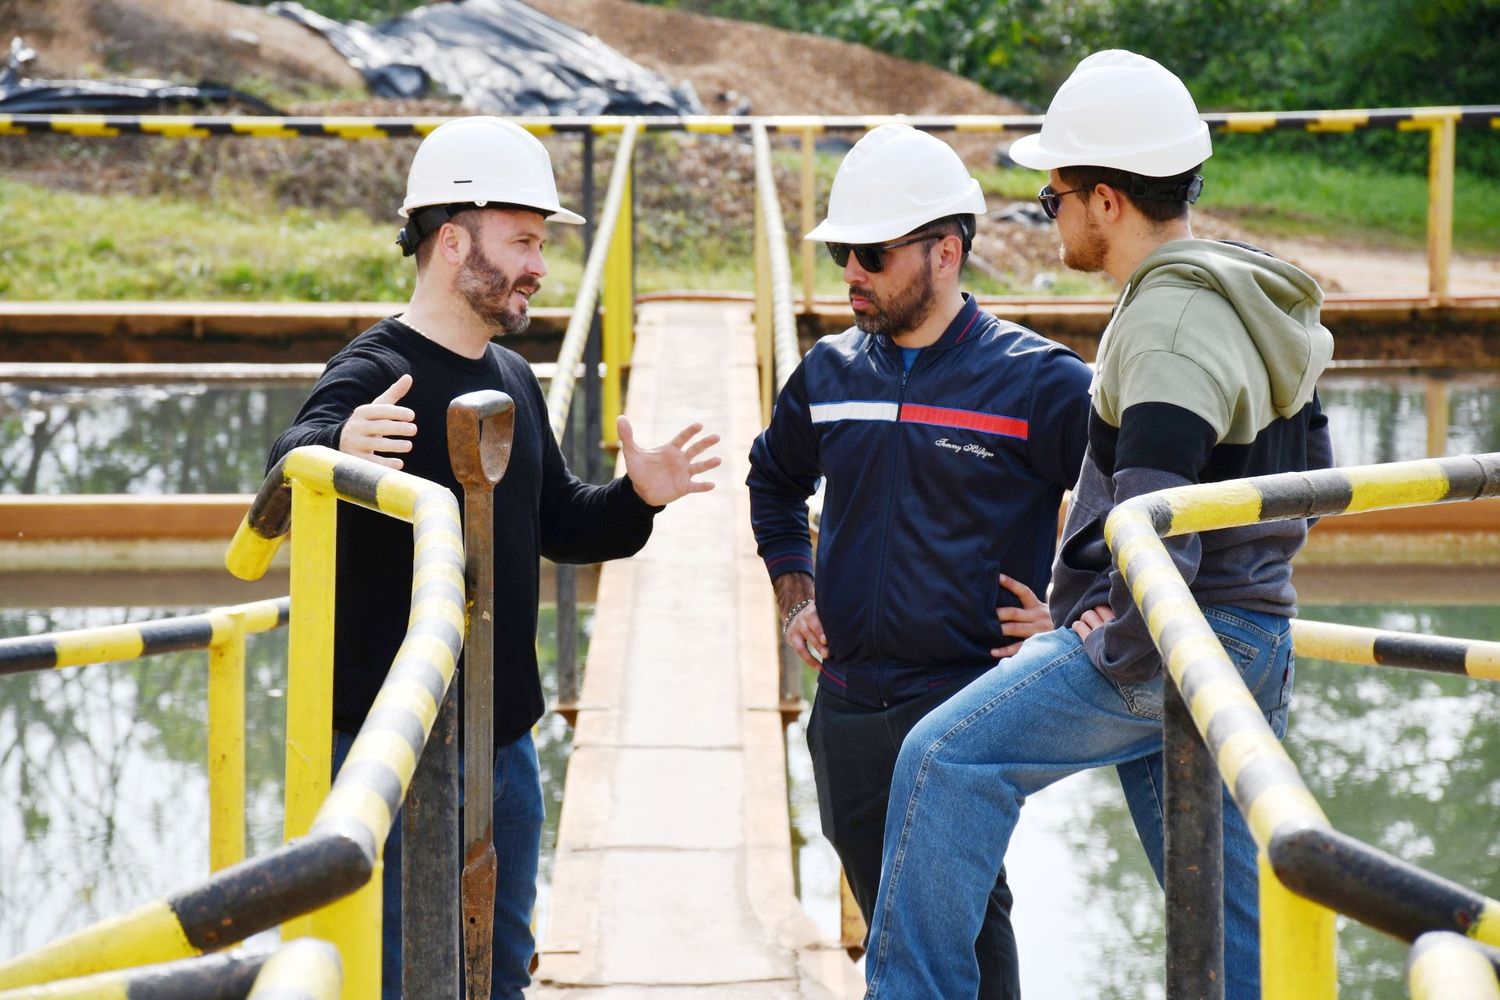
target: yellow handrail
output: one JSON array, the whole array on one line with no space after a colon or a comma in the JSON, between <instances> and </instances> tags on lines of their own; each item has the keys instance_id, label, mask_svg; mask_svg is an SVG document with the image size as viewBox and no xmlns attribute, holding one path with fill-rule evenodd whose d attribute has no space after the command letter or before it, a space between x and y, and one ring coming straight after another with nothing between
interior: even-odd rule
<instances>
[{"instance_id":1,"label":"yellow handrail","mask_svg":"<svg viewBox=\"0 0 1500 1000\"><path fill-rule=\"evenodd\" d=\"M755 155L756 189L757 292L756 319L759 342L764 344L762 363L763 398L767 419L772 398L771 385L778 393L799 362L800 358L792 291L790 260L786 244L786 232L770 154L769 140L764 126L757 124L752 131Z\"/></svg>"},{"instance_id":2,"label":"yellow handrail","mask_svg":"<svg viewBox=\"0 0 1500 1000\"><path fill-rule=\"evenodd\" d=\"M284 939L310 933L338 944L348 975L341 990L344 997L372 998L379 995L381 851L456 666L465 627L462 535L456 498L444 487L325 448L309 446L290 453L268 477L237 535L226 561L239 569L264 569L296 514L316 510L326 521L300 520L293 548L292 637L288 704L289 756L309 757L288 771L300 785L297 808L305 810L312 787L326 790L309 816L289 818L289 827L305 826L306 832L279 848L230 867L185 890L98 923L0 964L0 989L20 987L187 957L227 946L282 923ZM309 558L332 560L336 499L357 503L412 523L415 537L411 624L345 766L328 790L331 701L310 708L310 699L325 698L327 686L318 674L331 675L331 659L312 664L309 657L325 653L324 644L304 626L298 632L298 615L321 619L331 607L333 589L298 590L326 574L298 570ZM325 508L304 505L300 492L329 498ZM309 761L322 747L322 763ZM295 789L288 787L290 817Z\"/></svg>"},{"instance_id":3,"label":"yellow handrail","mask_svg":"<svg viewBox=\"0 0 1500 1000\"><path fill-rule=\"evenodd\" d=\"M1163 544L1163 537L1264 522L1500 496L1500 453L1279 475L1170 489L1129 500L1115 509L1106 522L1105 538L1155 641L1171 679L1181 692L1229 790L1279 881L1292 891L1321 905L1303 916L1302 940L1329 934L1334 909L1408 941L1429 930L1453 930L1485 943L1500 944L1500 903L1400 861L1333 829L1232 665ZM1278 981L1282 958L1274 938L1264 941L1263 956L1268 982ZM1350 892L1356 871L1362 892Z\"/></svg>"},{"instance_id":4,"label":"yellow handrail","mask_svg":"<svg viewBox=\"0 0 1500 1000\"><path fill-rule=\"evenodd\" d=\"M116 662L174 651L208 649L209 655L207 761L210 807L210 871L219 871L245 858L245 639L248 634L265 632L288 623L289 602L283 598L212 609L197 615L4 639L0 641L0 675L29 671Z\"/></svg>"}]
</instances>

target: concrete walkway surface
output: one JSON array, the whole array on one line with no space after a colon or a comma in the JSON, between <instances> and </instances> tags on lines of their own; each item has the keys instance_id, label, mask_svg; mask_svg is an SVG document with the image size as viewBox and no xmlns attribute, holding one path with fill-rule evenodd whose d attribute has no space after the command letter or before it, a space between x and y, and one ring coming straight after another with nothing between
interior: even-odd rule
<instances>
[{"instance_id":1,"label":"concrete walkway surface","mask_svg":"<svg viewBox=\"0 0 1500 1000\"><path fill-rule=\"evenodd\" d=\"M773 595L749 530L747 476L749 447L761 427L753 333L744 305L665 304L641 309L627 408L640 440L655 444L694 420L723 436L713 492L688 496L659 514L652 539L637 558L604 566L566 786L547 927L540 943L541 963L530 996L542 1000L577 994L605 1000L650 1000L696 996L738 1000L858 997L863 983L841 948L822 937L794 894L785 772L785 745L777 699L778 639Z\"/></svg>"}]
</instances>

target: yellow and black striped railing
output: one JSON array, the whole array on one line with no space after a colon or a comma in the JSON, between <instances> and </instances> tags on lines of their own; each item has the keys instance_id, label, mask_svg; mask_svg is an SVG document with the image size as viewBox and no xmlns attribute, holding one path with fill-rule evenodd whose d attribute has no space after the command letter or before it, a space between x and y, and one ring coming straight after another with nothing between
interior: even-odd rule
<instances>
[{"instance_id":1,"label":"yellow and black striped railing","mask_svg":"<svg viewBox=\"0 0 1500 1000\"><path fill-rule=\"evenodd\" d=\"M1480 945L1462 936L1444 931L1433 931L1419 937L1410 951L1407 964L1408 987L1412 1000L1500 1000L1500 951Z\"/></svg>"},{"instance_id":2,"label":"yellow and black striped railing","mask_svg":"<svg viewBox=\"0 0 1500 1000\"><path fill-rule=\"evenodd\" d=\"M1409 668L1500 681L1500 642L1483 641L1425 635L1299 619L1292 624L1295 647L1299 655L1356 664Z\"/></svg>"},{"instance_id":3,"label":"yellow and black striped railing","mask_svg":"<svg viewBox=\"0 0 1500 1000\"><path fill-rule=\"evenodd\" d=\"M208 651L207 771L209 782L209 870L218 871L242 860L245 855L245 652L247 636L287 625L289 618L289 600L282 598L213 609L196 615L0 640L0 675L129 660L165 653L200 649Z\"/></svg>"},{"instance_id":4,"label":"yellow and black striped railing","mask_svg":"<svg viewBox=\"0 0 1500 1000\"><path fill-rule=\"evenodd\" d=\"M179 959L220 949L281 924L284 939L311 936L336 943L343 957L346 996L373 997L379 993L380 854L457 664L465 627L464 552L457 500L449 489L327 448L307 447L292 452L269 474L230 548L227 561L236 574L252 579L264 572L292 521L298 526L293 544L287 711L287 844L224 870L193 887L89 927L0 964L0 989L15 988ZM336 503L342 498L412 523L415 539L410 626L367 719L330 791L332 622ZM314 951L285 961L296 969L320 967ZM306 985L313 970L288 978Z\"/></svg>"},{"instance_id":5,"label":"yellow and black striped railing","mask_svg":"<svg viewBox=\"0 0 1500 1000\"><path fill-rule=\"evenodd\" d=\"M445 116L196 116L49 114L0 114L0 135L63 134L78 137L112 137L124 135L150 135L168 137L325 138L347 140L421 137L452 118ZM848 116L649 116L634 118L606 116L517 117L513 120L535 134L619 134L633 121L645 132L673 131L706 134L725 134L762 128L776 132L867 130L896 120L927 131L1026 132L1041 128L1042 115L852 115ZM1343 132L1375 128L1422 129L1447 120L1463 128L1500 129L1500 105L1209 113L1201 116L1214 131L1239 132L1294 130L1313 132Z\"/></svg>"},{"instance_id":6,"label":"yellow and black striped railing","mask_svg":"<svg viewBox=\"0 0 1500 1000\"><path fill-rule=\"evenodd\" d=\"M1332 827L1230 662L1160 539L1166 537L1272 521L1451 502L1500 495L1500 453L1280 475L1166 490L1127 501L1110 514L1105 537L1167 667L1225 782L1280 883L1300 896L1409 942L1430 930L1448 930L1490 945L1500 945L1500 902L1399 860ZM1266 954L1268 996L1272 993L1274 955ZM1331 912L1324 931L1307 931L1301 938L1331 936ZM1307 981L1306 969L1287 975ZM1297 996L1330 995L1311 990Z\"/></svg>"},{"instance_id":7,"label":"yellow and black striped railing","mask_svg":"<svg viewBox=\"0 0 1500 1000\"><path fill-rule=\"evenodd\" d=\"M95 974L39 986L0 991L0 1000L179 1000L188 996L197 1000L236 1000L259 997L269 1000L336 1000L342 983L342 970L337 950L330 944L308 937L283 943L271 953L238 951Z\"/></svg>"}]
</instances>

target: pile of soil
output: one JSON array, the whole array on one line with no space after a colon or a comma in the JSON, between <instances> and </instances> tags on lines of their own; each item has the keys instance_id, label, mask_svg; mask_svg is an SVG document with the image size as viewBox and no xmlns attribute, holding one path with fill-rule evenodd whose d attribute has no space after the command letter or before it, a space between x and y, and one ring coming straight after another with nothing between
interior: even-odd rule
<instances>
[{"instance_id":1,"label":"pile of soil","mask_svg":"<svg viewBox=\"0 0 1500 1000\"><path fill-rule=\"evenodd\" d=\"M670 80L690 82L710 112L777 115L1026 114L1028 109L954 74L835 40L622 0L530 0L533 7L589 33ZM185 81L209 78L254 92L256 82L272 81L284 93L350 92L362 86L359 74L317 33L256 7L223 0L11 0L12 33L22 35L40 54L30 74L43 77L145 76ZM392 220L415 140L351 143L332 140L165 140L149 136L107 140L40 136L0 142L0 168L15 179L85 191L239 197L251 192L278 205L362 211L379 220ZM673 240L713 239L732 251L749 238L753 207L753 155L744 138L650 136L643 144L636 188L640 215L664 249ZM1060 270L1053 230L999 218L1011 204L997 198L981 221L975 248L976 267L1018 289L1044 291ZM286 107L289 114L406 116L462 113L442 98L418 102L310 98ZM996 135L964 133L945 136L973 167L990 162L998 142ZM562 190L579 190L577 140L550 139ZM795 230L800 215L794 171L778 170L786 221ZM1194 223L1205 237L1234 236L1232 228L1196 214ZM609 144L600 150L599 191L607 177Z\"/></svg>"}]
</instances>

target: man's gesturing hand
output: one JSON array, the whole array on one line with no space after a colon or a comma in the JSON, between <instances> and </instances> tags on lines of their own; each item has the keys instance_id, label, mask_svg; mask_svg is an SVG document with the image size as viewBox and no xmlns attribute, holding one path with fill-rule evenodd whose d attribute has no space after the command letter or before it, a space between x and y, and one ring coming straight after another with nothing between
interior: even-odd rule
<instances>
[{"instance_id":1,"label":"man's gesturing hand","mask_svg":"<svg viewBox=\"0 0 1500 1000\"><path fill-rule=\"evenodd\" d=\"M403 374L386 390L370 403L356 407L342 429L339 440L339 451L366 459L396 469L401 469L404 464L401 459L378 454L384 452L407 453L413 448L411 439L417 432L414 410L397 404L409 390L413 381L410 374Z\"/></svg>"},{"instance_id":2,"label":"man's gesturing hand","mask_svg":"<svg viewBox=\"0 0 1500 1000\"><path fill-rule=\"evenodd\" d=\"M700 454L721 440L718 434L709 434L693 440L702 430L702 424L694 423L685 428L666 444L655 448L641 448L636 443L630 421L623 415L617 419L617 428L627 471L637 493L645 502L653 506L663 506L689 493L705 492L714 488L714 483L694 479L699 475L720 465L721 459L717 456L695 461Z\"/></svg>"},{"instance_id":3,"label":"man's gesturing hand","mask_svg":"<svg viewBox=\"0 0 1500 1000\"><path fill-rule=\"evenodd\" d=\"M1021 607L998 607L996 611L1003 635L1024 641L1027 637L1052 629L1049 607L1035 596L1033 590L1023 583L1001 573L999 577L1000 584L1019 599ZM1002 660L1018 652L1022 644L1018 641L990 651L991 655Z\"/></svg>"}]
</instances>

